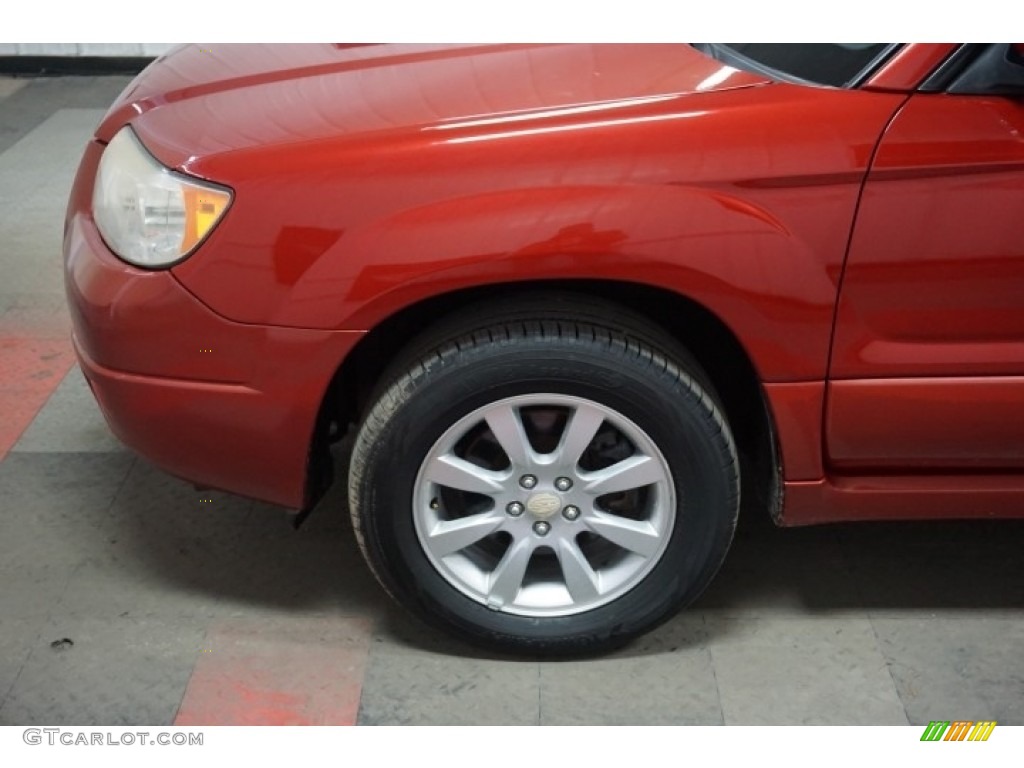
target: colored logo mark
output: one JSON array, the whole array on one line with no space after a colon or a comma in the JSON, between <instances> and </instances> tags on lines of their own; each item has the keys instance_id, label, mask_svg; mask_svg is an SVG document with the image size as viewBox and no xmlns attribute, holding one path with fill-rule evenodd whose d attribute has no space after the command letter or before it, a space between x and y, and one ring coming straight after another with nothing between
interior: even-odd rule
<instances>
[{"instance_id":1,"label":"colored logo mark","mask_svg":"<svg viewBox=\"0 0 1024 768\"><path fill-rule=\"evenodd\" d=\"M997 721L930 721L921 737L920 741L987 741L996 725Z\"/></svg>"}]
</instances>

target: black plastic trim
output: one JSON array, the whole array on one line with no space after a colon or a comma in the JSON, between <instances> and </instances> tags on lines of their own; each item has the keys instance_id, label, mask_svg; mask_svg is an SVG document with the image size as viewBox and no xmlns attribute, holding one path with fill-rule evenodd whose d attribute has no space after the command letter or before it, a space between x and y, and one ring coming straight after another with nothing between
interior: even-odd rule
<instances>
[{"instance_id":1,"label":"black plastic trim","mask_svg":"<svg viewBox=\"0 0 1024 768\"><path fill-rule=\"evenodd\" d=\"M777 81L822 88L857 88L864 82L904 44L892 42L876 55L869 63L847 82L838 86L806 79L767 66L736 51L727 45L719 43L692 43L694 48L724 63L737 68L758 73Z\"/></svg>"},{"instance_id":2,"label":"black plastic trim","mask_svg":"<svg viewBox=\"0 0 1024 768\"><path fill-rule=\"evenodd\" d=\"M93 75L126 74L136 74L150 64L156 57L113 57L91 56L52 56L15 55L11 56L0 56L0 74L34 76Z\"/></svg>"},{"instance_id":3,"label":"black plastic trim","mask_svg":"<svg viewBox=\"0 0 1024 768\"><path fill-rule=\"evenodd\" d=\"M988 44L969 43L962 45L931 73L918 90L924 92L943 92L975 61Z\"/></svg>"},{"instance_id":4,"label":"black plastic trim","mask_svg":"<svg viewBox=\"0 0 1024 768\"><path fill-rule=\"evenodd\" d=\"M896 51L905 45L904 43L891 43L881 51L857 74L852 79L846 83L844 87L849 88L857 88L864 84L886 62L894 55Z\"/></svg>"},{"instance_id":5,"label":"black plastic trim","mask_svg":"<svg viewBox=\"0 0 1024 768\"><path fill-rule=\"evenodd\" d=\"M1001 96L1019 97L1024 96L1024 65L1008 43L994 43L986 46L971 63L946 89L950 94Z\"/></svg>"}]
</instances>

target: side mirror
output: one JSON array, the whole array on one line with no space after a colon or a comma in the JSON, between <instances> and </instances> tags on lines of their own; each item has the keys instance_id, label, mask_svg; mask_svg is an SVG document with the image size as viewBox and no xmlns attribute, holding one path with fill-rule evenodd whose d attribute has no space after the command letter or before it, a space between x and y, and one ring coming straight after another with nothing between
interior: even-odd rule
<instances>
[{"instance_id":1,"label":"side mirror","mask_svg":"<svg viewBox=\"0 0 1024 768\"><path fill-rule=\"evenodd\" d=\"M990 44L975 60L947 89L949 93L964 94L1023 96L1024 92L1024 43Z\"/></svg>"}]
</instances>

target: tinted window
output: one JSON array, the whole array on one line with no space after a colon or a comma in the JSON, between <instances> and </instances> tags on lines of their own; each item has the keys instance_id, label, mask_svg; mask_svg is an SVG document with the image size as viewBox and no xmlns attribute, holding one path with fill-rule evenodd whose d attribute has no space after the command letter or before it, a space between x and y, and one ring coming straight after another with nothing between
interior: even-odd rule
<instances>
[{"instance_id":1,"label":"tinted window","mask_svg":"<svg viewBox=\"0 0 1024 768\"><path fill-rule=\"evenodd\" d=\"M733 54L734 64L742 66L744 60L764 70L810 82L838 87L850 84L877 61L891 46L885 43L863 44L797 44L735 43L716 46L720 53Z\"/></svg>"}]
</instances>

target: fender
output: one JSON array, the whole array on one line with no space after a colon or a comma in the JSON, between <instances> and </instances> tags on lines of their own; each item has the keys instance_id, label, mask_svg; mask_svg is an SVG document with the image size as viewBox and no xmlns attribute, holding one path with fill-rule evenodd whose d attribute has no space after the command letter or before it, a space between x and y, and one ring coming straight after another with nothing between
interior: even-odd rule
<instances>
[{"instance_id":1,"label":"fender","mask_svg":"<svg viewBox=\"0 0 1024 768\"><path fill-rule=\"evenodd\" d=\"M631 282L667 288L704 305L743 339L763 380L808 380L824 378L836 285L832 275L842 259L846 229L833 236L830 243L810 242L801 220L835 214L835 197L823 196L805 206L788 224L759 204L715 189L672 185L614 186L608 185L514 189L449 200L405 210L341 233L312 228L290 232L289 254L324 247L304 268L287 275L278 270L279 282L288 281L269 311L269 325L366 331L395 312L421 300L463 288L512 282L580 279ZM186 275L183 282L203 299L203 294ZM849 189L848 215L852 215L854 188Z\"/></svg>"},{"instance_id":2,"label":"fender","mask_svg":"<svg viewBox=\"0 0 1024 768\"><path fill-rule=\"evenodd\" d=\"M640 283L670 289L705 306L746 342L759 370L764 374L812 378L822 373L828 345L828 321L836 290L814 248L765 209L720 191L682 186L605 186L514 190L415 209L352 234L347 252L352 278L343 301L336 305L337 328L369 329L398 306L469 286L519 281L593 279ZM317 283L318 262L309 281L298 284L291 307L315 307L315 292L302 293ZM290 317L287 322L300 324L304 318Z\"/></svg>"},{"instance_id":3,"label":"fender","mask_svg":"<svg viewBox=\"0 0 1024 768\"><path fill-rule=\"evenodd\" d=\"M523 281L587 279L636 282L668 289L704 306L743 339L760 377L768 383L824 380L837 288L858 198L872 150L886 121L904 97L896 94L832 92L780 85L757 89L757 98L742 95L743 89L686 95L603 109L615 115L548 113L512 121L467 121L455 126L426 125L250 149L229 150L189 160L182 168L236 189L232 210L196 255L173 268L178 279L211 309L235 321L317 329L366 330L414 302L462 288ZM134 125L156 155L169 164L182 161L163 139L175 121L158 108L141 116ZM840 122L833 112L848 112L851 97L864 108ZM206 249L218 251L215 259L202 258Z\"/></svg>"}]
</instances>

